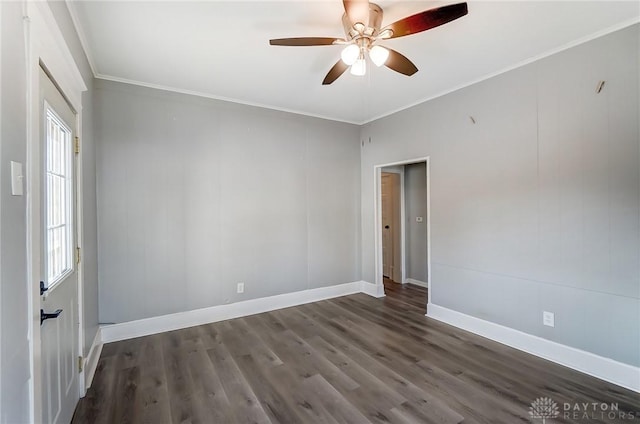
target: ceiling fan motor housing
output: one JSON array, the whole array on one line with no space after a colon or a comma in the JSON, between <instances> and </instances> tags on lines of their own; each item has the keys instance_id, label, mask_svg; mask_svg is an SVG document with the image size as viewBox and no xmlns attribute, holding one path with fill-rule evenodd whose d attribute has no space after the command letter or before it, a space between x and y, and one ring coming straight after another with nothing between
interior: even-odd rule
<instances>
[{"instance_id":1,"label":"ceiling fan motor housing","mask_svg":"<svg viewBox=\"0 0 640 424\"><path fill-rule=\"evenodd\" d=\"M356 23L352 24L349 19L346 13L343 14L342 21L344 30L348 40L352 40L359 37L374 38L378 35L382 24L383 16L383 11L381 7L373 3L369 3L369 22L362 22L366 26L359 32L356 28Z\"/></svg>"}]
</instances>

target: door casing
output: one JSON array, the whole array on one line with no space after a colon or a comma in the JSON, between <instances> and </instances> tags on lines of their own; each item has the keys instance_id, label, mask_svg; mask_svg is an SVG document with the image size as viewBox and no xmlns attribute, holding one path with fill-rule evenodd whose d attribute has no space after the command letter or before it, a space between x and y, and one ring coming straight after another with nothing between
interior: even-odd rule
<instances>
[{"instance_id":1,"label":"door casing","mask_svg":"<svg viewBox=\"0 0 640 424\"><path fill-rule=\"evenodd\" d=\"M374 165L373 169L374 175L374 253L375 275L375 283L377 287L377 293L384 293L383 279L382 246L382 216L381 193L381 184L382 168L405 165L422 162L426 162L427 194L427 212L426 216L427 234L427 286L428 290L427 297L427 311L432 298L431 281L431 228L430 224L431 216L430 184L431 180L430 173L430 156L382 164ZM401 202L401 258L402 274L403 284L406 277L405 269L406 257L405 259L404 214L404 200L402 197ZM404 187L401 182L401 194L404 194Z\"/></svg>"},{"instance_id":2,"label":"door casing","mask_svg":"<svg viewBox=\"0 0 640 424\"><path fill-rule=\"evenodd\" d=\"M41 353L40 332L40 295L39 286L42 260L40 234L42 230L42 206L40 198L42 173L40 165L42 153L40 119L40 90L39 73L40 67L45 68L77 114L75 132L82 141L82 92L87 90L85 83L47 2L23 2L24 30L26 53L27 125L26 193L27 197L27 260L28 308L27 312L29 348L30 352L29 410L31 421L35 423L41 422L43 386L41 379L42 371L40 361ZM78 195L78 215L75 223L78 248L83 246L82 227L82 151L77 158L76 188ZM83 271L82 260L78 266L78 308L80 325L77 350L81 356L84 344ZM84 370L80 376L80 396L85 395Z\"/></svg>"}]
</instances>

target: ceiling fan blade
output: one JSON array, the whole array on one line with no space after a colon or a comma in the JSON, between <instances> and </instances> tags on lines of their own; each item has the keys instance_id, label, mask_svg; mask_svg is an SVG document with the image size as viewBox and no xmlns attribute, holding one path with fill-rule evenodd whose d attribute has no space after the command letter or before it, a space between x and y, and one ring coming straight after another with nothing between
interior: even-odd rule
<instances>
[{"instance_id":1,"label":"ceiling fan blade","mask_svg":"<svg viewBox=\"0 0 640 424\"><path fill-rule=\"evenodd\" d=\"M324 85L328 85L334 82L338 78L347 70L349 66L345 64L342 60L339 60L330 70L326 76L322 83Z\"/></svg>"},{"instance_id":2,"label":"ceiling fan blade","mask_svg":"<svg viewBox=\"0 0 640 424\"><path fill-rule=\"evenodd\" d=\"M310 46L333 45L337 41L345 41L342 39L337 38L319 37L298 37L296 38L289 38L273 39L269 40L269 45L288 46Z\"/></svg>"},{"instance_id":3,"label":"ceiling fan blade","mask_svg":"<svg viewBox=\"0 0 640 424\"><path fill-rule=\"evenodd\" d=\"M413 34L428 30L438 26L442 25L466 15L468 11L467 3L459 3L427 10L400 20L393 23L383 28L381 32L389 28L393 32L391 36L386 38L396 38Z\"/></svg>"},{"instance_id":4,"label":"ceiling fan blade","mask_svg":"<svg viewBox=\"0 0 640 424\"><path fill-rule=\"evenodd\" d=\"M405 75L410 76L416 73L418 69L408 58L396 51L388 48L386 49L389 50L389 56L384 65L395 71Z\"/></svg>"},{"instance_id":5,"label":"ceiling fan blade","mask_svg":"<svg viewBox=\"0 0 640 424\"><path fill-rule=\"evenodd\" d=\"M366 26L369 24L369 0L343 0L344 9L352 25L355 25L356 23L360 23Z\"/></svg>"}]
</instances>

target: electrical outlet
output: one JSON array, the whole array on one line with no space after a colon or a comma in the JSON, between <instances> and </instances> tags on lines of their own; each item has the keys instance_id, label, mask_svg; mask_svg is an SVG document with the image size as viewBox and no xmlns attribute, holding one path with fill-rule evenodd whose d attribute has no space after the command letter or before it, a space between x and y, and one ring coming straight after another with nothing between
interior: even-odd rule
<instances>
[{"instance_id":1,"label":"electrical outlet","mask_svg":"<svg viewBox=\"0 0 640 424\"><path fill-rule=\"evenodd\" d=\"M417 217L416 218L416 222L420 223L423 222L423 217L419 216Z\"/></svg>"},{"instance_id":2,"label":"electrical outlet","mask_svg":"<svg viewBox=\"0 0 640 424\"><path fill-rule=\"evenodd\" d=\"M237 293L244 293L244 284L245 283L241 282L237 284Z\"/></svg>"},{"instance_id":3,"label":"electrical outlet","mask_svg":"<svg viewBox=\"0 0 640 424\"><path fill-rule=\"evenodd\" d=\"M554 319L554 313L546 311L543 311L543 325L553 327L555 326Z\"/></svg>"}]
</instances>

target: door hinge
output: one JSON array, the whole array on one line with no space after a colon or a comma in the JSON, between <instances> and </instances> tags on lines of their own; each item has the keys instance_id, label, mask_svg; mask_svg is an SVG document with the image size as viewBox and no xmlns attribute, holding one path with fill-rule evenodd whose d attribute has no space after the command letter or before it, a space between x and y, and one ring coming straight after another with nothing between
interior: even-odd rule
<instances>
[{"instance_id":1,"label":"door hinge","mask_svg":"<svg viewBox=\"0 0 640 424\"><path fill-rule=\"evenodd\" d=\"M74 152L75 154L79 154L80 152L80 142L79 137L76 136L74 140Z\"/></svg>"},{"instance_id":2,"label":"door hinge","mask_svg":"<svg viewBox=\"0 0 640 424\"><path fill-rule=\"evenodd\" d=\"M76 250L76 264L79 264L81 260L81 251L80 247L77 247Z\"/></svg>"},{"instance_id":3,"label":"door hinge","mask_svg":"<svg viewBox=\"0 0 640 424\"><path fill-rule=\"evenodd\" d=\"M82 356L78 356L78 371L80 374L83 370L83 358Z\"/></svg>"}]
</instances>

